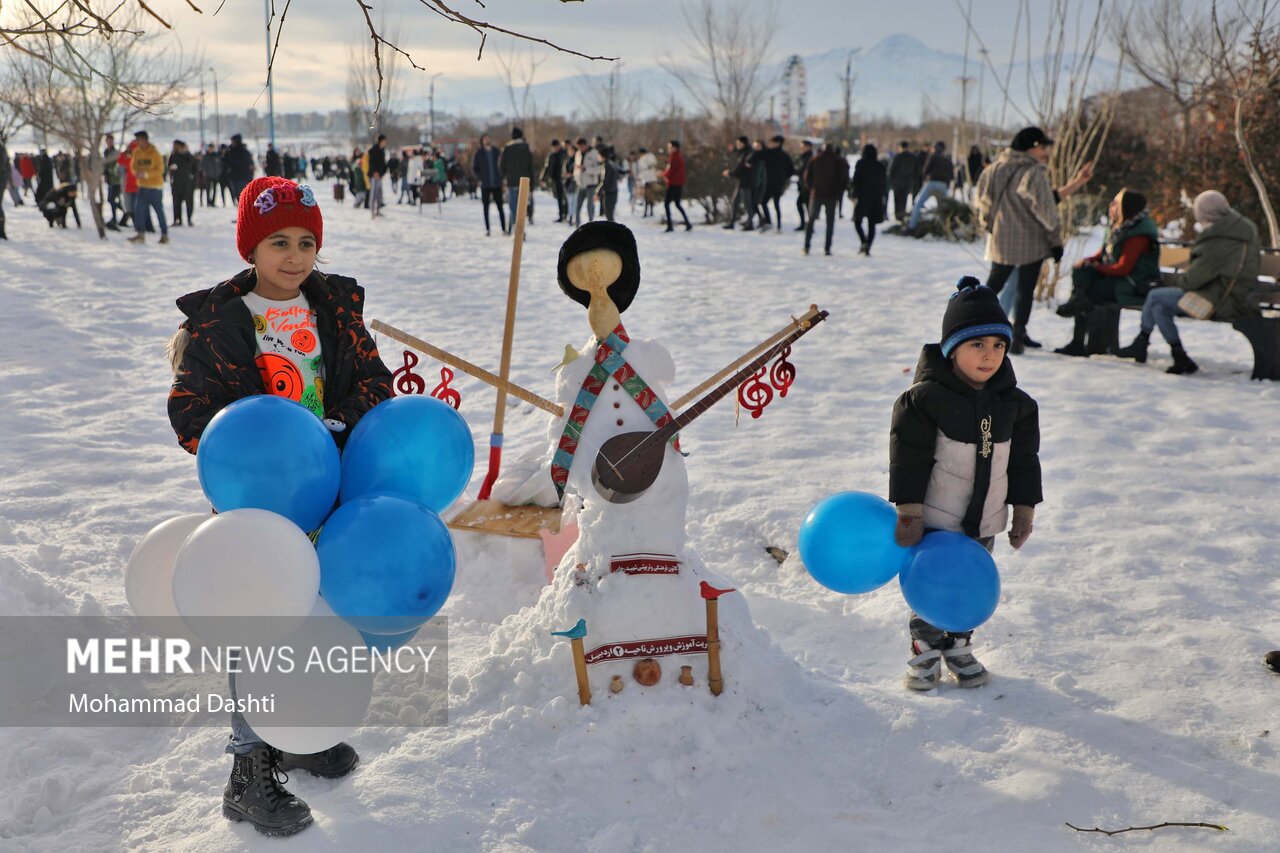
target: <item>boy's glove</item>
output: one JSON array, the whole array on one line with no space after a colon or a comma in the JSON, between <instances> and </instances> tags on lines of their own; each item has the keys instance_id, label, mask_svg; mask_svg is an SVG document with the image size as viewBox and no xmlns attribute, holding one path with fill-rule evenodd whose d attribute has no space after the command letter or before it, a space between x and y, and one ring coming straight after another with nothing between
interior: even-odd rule
<instances>
[{"instance_id":1,"label":"boy's glove","mask_svg":"<svg viewBox=\"0 0 1280 853\"><path fill-rule=\"evenodd\" d=\"M1034 506L1015 506L1013 510L1013 520L1008 534L1010 543L1015 549L1020 549L1030 536L1033 531Z\"/></svg>"},{"instance_id":2,"label":"boy's glove","mask_svg":"<svg viewBox=\"0 0 1280 853\"><path fill-rule=\"evenodd\" d=\"M898 504L897 510L898 517L894 535L896 543L903 547L913 547L920 542L924 534L923 511L923 504Z\"/></svg>"}]
</instances>

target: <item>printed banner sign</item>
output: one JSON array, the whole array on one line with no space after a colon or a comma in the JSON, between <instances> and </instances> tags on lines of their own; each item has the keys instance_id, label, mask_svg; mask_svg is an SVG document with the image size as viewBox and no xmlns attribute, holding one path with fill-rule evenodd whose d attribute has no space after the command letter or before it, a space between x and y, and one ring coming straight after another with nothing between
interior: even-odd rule
<instances>
[{"instance_id":1,"label":"printed banner sign","mask_svg":"<svg viewBox=\"0 0 1280 853\"><path fill-rule=\"evenodd\" d=\"M681 562L673 555L645 553L635 553L611 556L610 572L622 572L628 575L679 575Z\"/></svg>"},{"instance_id":2,"label":"printed banner sign","mask_svg":"<svg viewBox=\"0 0 1280 853\"><path fill-rule=\"evenodd\" d=\"M587 652L585 658L587 664L628 659L705 653L709 650L706 635L692 635L682 637L615 643L598 647Z\"/></svg>"}]
</instances>

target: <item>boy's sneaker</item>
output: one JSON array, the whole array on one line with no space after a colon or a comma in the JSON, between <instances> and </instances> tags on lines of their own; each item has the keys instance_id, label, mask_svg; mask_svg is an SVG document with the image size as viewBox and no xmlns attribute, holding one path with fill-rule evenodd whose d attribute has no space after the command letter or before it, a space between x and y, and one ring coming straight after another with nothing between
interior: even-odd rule
<instances>
[{"instance_id":1,"label":"boy's sneaker","mask_svg":"<svg viewBox=\"0 0 1280 853\"><path fill-rule=\"evenodd\" d=\"M981 686L989 681L989 672L972 654L972 641L968 638L954 638L952 646L942 652L943 658L949 671L955 676L960 686L968 688Z\"/></svg>"},{"instance_id":2,"label":"boy's sneaker","mask_svg":"<svg viewBox=\"0 0 1280 853\"><path fill-rule=\"evenodd\" d=\"M269 836L289 836L301 831L312 823L313 818L308 805L285 789L279 776L282 772L279 765L280 751L261 743L249 753L235 756L232 771L224 792L223 815L234 822L249 821L259 833Z\"/></svg>"},{"instance_id":3,"label":"boy's sneaker","mask_svg":"<svg viewBox=\"0 0 1280 853\"><path fill-rule=\"evenodd\" d=\"M300 769L320 777L332 779L340 778L350 773L359 762L359 756L351 746L343 742L322 752L311 754L297 754L282 752L278 762L280 769L285 771Z\"/></svg>"},{"instance_id":4,"label":"boy's sneaker","mask_svg":"<svg viewBox=\"0 0 1280 853\"><path fill-rule=\"evenodd\" d=\"M924 691L934 689L940 681L942 651L934 648L923 640L915 639L912 643L912 651L914 655L908 662L908 669L904 685L911 690Z\"/></svg>"}]
</instances>

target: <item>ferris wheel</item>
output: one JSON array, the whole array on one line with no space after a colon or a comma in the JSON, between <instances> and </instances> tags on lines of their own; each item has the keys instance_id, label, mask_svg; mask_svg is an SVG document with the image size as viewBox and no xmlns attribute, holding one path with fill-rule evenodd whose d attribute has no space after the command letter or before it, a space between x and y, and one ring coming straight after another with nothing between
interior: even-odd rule
<instances>
[{"instance_id":1,"label":"ferris wheel","mask_svg":"<svg viewBox=\"0 0 1280 853\"><path fill-rule=\"evenodd\" d=\"M787 61L780 94L781 106L781 120L782 130L785 135L790 136L804 133L807 129L806 106L806 97L807 89L805 68L802 58L798 55L792 55Z\"/></svg>"}]
</instances>

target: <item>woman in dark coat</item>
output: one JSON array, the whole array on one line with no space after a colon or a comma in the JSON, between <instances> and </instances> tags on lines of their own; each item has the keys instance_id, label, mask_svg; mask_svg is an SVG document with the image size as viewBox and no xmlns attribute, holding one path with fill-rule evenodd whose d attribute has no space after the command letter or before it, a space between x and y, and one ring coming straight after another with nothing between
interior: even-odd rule
<instances>
[{"instance_id":1,"label":"woman in dark coat","mask_svg":"<svg viewBox=\"0 0 1280 853\"><path fill-rule=\"evenodd\" d=\"M870 248L875 237L876 225L885 219L887 195L887 181L885 165L879 161L875 145L868 144L863 147L860 159L856 162L851 187L851 194L854 200L853 221L861 242L860 253L869 256ZM864 232L863 220L868 222Z\"/></svg>"}]
</instances>

